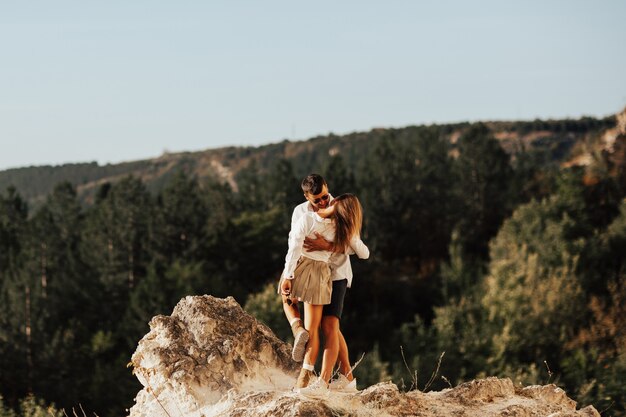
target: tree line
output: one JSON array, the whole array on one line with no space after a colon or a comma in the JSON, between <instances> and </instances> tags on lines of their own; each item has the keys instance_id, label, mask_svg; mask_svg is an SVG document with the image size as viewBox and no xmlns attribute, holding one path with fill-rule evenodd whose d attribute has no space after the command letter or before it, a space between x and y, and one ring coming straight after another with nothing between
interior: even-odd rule
<instances>
[{"instance_id":1,"label":"tree line","mask_svg":"<svg viewBox=\"0 0 626 417\"><path fill-rule=\"evenodd\" d=\"M439 388L480 376L508 376L521 383L557 383L577 400L623 413L625 396L620 382L626 379L626 263L626 182L619 161L600 155L590 167L565 169L546 163L543 151L518 152L514 158L504 152L485 125L474 124L452 145L440 127L382 131L372 146L329 155L312 155L312 170L325 176L334 195L351 191L360 197L365 215L363 238L373 252L371 260L354 262L355 282L348 294L342 326L354 358L365 351L364 363L355 370L361 385L391 379L405 389L423 389L440 358L439 375L430 386ZM304 200L299 187L304 155L299 160L275 159L269 164L254 161L237 173L235 189L216 178L198 178L181 169L158 191L152 193L143 181L131 176L98 187L93 206L82 205L74 185L62 181L32 213L18 189L10 187L0 194L0 390L7 410L30 396L70 409L79 403L103 417L122 414L141 387L125 366L154 314L168 314L181 297L192 294L230 295L287 340L289 334L274 287L283 265L292 208Z\"/></svg>"}]
</instances>

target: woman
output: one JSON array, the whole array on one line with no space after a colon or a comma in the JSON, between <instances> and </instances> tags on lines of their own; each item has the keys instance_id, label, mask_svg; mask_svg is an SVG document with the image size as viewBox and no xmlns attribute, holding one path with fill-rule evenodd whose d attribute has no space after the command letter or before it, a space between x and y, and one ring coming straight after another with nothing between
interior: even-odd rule
<instances>
[{"instance_id":1,"label":"woman","mask_svg":"<svg viewBox=\"0 0 626 417\"><path fill-rule=\"evenodd\" d=\"M319 328L322 316L323 306L330 303L332 286L329 262L332 252L343 253L355 252L360 258L367 258L370 252L360 238L360 232L362 224L362 208L356 196L349 194L344 194L334 199L328 208L308 213L300 219L289 235L289 248L285 261L285 265L280 284L280 291L291 298L304 301L305 327L309 334L309 340L304 357L303 366L295 386L298 390L307 386L313 374L314 366L319 350ZM315 237L317 232L327 240L334 242L334 251L303 252L303 244L306 237ZM327 388L329 380L317 380L316 385Z\"/></svg>"}]
</instances>

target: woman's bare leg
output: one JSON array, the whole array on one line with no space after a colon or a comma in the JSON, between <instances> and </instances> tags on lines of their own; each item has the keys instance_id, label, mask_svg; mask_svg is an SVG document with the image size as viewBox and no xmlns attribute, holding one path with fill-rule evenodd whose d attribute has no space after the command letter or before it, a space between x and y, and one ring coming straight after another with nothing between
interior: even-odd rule
<instances>
[{"instance_id":1,"label":"woman's bare leg","mask_svg":"<svg viewBox=\"0 0 626 417\"><path fill-rule=\"evenodd\" d=\"M290 326L294 319L301 319L297 300L292 300L290 304L287 301L287 296L283 294L282 297L283 305L283 309L286 317L290 324Z\"/></svg>"},{"instance_id":2,"label":"woman's bare leg","mask_svg":"<svg viewBox=\"0 0 626 417\"><path fill-rule=\"evenodd\" d=\"M319 350L319 329L322 317L323 305L313 305L308 303L304 303L305 323L305 327L309 334L309 339L304 358L304 365L314 366L316 361Z\"/></svg>"}]
</instances>

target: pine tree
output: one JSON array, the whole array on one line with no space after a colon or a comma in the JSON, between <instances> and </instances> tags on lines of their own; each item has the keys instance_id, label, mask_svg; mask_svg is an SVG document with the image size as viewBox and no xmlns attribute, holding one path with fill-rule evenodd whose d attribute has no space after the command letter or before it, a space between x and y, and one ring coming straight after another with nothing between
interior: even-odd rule
<instances>
[{"instance_id":1,"label":"pine tree","mask_svg":"<svg viewBox=\"0 0 626 417\"><path fill-rule=\"evenodd\" d=\"M362 171L360 187L363 191L361 199L366 214L367 230L366 238L374 251L381 254L381 258L387 261L412 259L419 258L419 254L415 254L415 248L419 247L417 231L417 216L420 214L415 211L417 186L417 173L415 153L413 149L400 145L394 141L393 133L372 150Z\"/></svg>"},{"instance_id":2,"label":"pine tree","mask_svg":"<svg viewBox=\"0 0 626 417\"><path fill-rule=\"evenodd\" d=\"M332 194L335 196L346 193L357 194L356 180L352 172L349 171L341 154L339 153L330 157L323 171L324 173L324 177Z\"/></svg>"},{"instance_id":3,"label":"pine tree","mask_svg":"<svg viewBox=\"0 0 626 417\"><path fill-rule=\"evenodd\" d=\"M73 186L68 183L59 183L30 221L28 245L23 272L30 299L30 312L27 318L31 323L31 345L33 360L33 389L48 398L54 398L66 405L77 400L85 400L78 382L86 378L84 370L89 368L89 359L82 347L90 343L91 327L98 322L98 312L93 306L93 295L100 293L100 287L81 257L79 251L83 215ZM66 379L75 380L77 384L70 387L64 386ZM76 311L82 312L79 318Z\"/></svg>"},{"instance_id":4,"label":"pine tree","mask_svg":"<svg viewBox=\"0 0 626 417\"><path fill-rule=\"evenodd\" d=\"M489 129L484 125L479 123L473 126L463 135L459 139L457 144L458 156L454 164L457 179L455 191L460 203L457 214L460 237L463 242L464 252L471 256L486 259L488 254L488 241L495 236L502 222L512 209L510 196L517 191L511 189L513 172L509 162L509 157L491 135Z\"/></svg>"},{"instance_id":5,"label":"pine tree","mask_svg":"<svg viewBox=\"0 0 626 417\"><path fill-rule=\"evenodd\" d=\"M166 264L170 264L173 260L178 259L189 261L197 260L200 256L200 248L204 238L204 226L208 214L206 205L202 197L200 188L196 179L188 177L184 171L179 171L165 187L158 197L158 209L156 215L159 223L155 230L155 246Z\"/></svg>"},{"instance_id":6,"label":"pine tree","mask_svg":"<svg viewBox=\"0 0 626 417\"><path fill-rule=\"evenodd\" d=\"M2 281L2 274L8 267L16 262L21 250L28 213L28 208L25 202L14 187L9 187L6 192L6 196L0 194L0 284Z\"/></svg>"}]
</instances>

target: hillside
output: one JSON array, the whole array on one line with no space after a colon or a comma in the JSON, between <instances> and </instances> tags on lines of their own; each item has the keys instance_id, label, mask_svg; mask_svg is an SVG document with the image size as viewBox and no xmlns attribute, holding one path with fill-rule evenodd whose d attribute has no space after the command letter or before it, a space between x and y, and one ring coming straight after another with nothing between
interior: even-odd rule
<instances>
[{"instance_id":1,"label":"hillside","mask_svg":"<svg viewBox=\"0 0 626 417\"><path fill-rule=\"evenodd\" d=\"M159 415L141 406L161 408L146 386L142 391L138 372L158 362L134 360L135 376L126 366L154 316L153 324L179 323L166 317L186 296L203 294L222 299L233 297L250 315L265 323L284 342L291 338L275 283L283 268L292 209L304 200L296 178L313 169L324 175L333 193L352 192L359 197L365 214L361 236L370 249L371 259L352 263L355 281L346 297L341 326L353 361L365 355L354 373L362 392L346 397L355 408L338 407L353 415L383 406L376 397L434 411L445 400L454 415L489 415L492 411L516 415L549 415L560 411L527 411L516 408L535 399L526 387L553 384L536 391L541 394L564 392L582 407L592 405L604 415L626 417L626 261L626 111L603 121L462 124L381 129L341 136L328 135L301 142L283 142L256 148L230 148L166 155L156 159L99 167L90 163L64 167L81 180L80 197L71 183L57 185L39 205L29 207L15 191L0 189L0 409L17 407L31 396L66 409L78 404L102 417L122 416L141 392L135 415ZM153 390L168 389L188 375L206 378L199 406L208 412L232 406L232 416L249 406L284 405L304 413L310 402L270 383L257 390L243 390L228 400L229 386L212 371L219 363L245 366L244 373L228 375L228 384L258 383L256 366L265 359L262 347L234 358L227 353L258 342L240 325L233 341L211 345L183 326L177 344L150 351L174 354L172 368L150 380ZM30 184L44 188L61 180L59 167L41 168ZM473 402L464 393L484 385L489 402ZM561 408L563 415L577 413L561 395L556 403L532 405ZM186 401L164 404L170 396L158 396L170 413ZM320 414L334 413L337 404L333 395ZM208 179L215 176L231 182L238 192ZM276 384L293 377L289 370L285 380L265 373ZM435 367L442 378L429 379Z\"/></svg>"},{"instance_id":2,"label":"hillside","mask_svg":"<svg viewBox=\"0 0 626 417\"><path fill-rule=\"evenodd\" d=\"M284 158L292 162L296 176L301 177L316 167L322 166L329 155L341 154L351 167L359 167L370 148L384 138L405 143L414 142L419 135L430 134L445 138L453 144L470 127L471 123L459 123L425 126L411 126L400 128L380 128L338 136L333 134L315 137L305 141L285 141L258 147L228 147L194 152L166 153L157 158L115 164L99 165L95 162L70 164L55 166L33 166L0 171L0 190L5 191L9 186L14 185L31 206L38 206L58 182L68 181L76 186L80 199L86 204L91 204L98 186L107 182L113 183L126 176L132 175L141 179L151 191L158 191L175 172L182 169L201 179L212 177L227 182L236 190L236 175L245 167L254 161L261 170L279 158ZM614 116L601 119L587 117L576 120L544 120L509 122L484 122L506 152L514 155L522 150L543 154L546 163L569 164L585 164L591 150L603 146L602 139L604 133L615 128L616 120Z\"/></svg>"}]
</instances>

